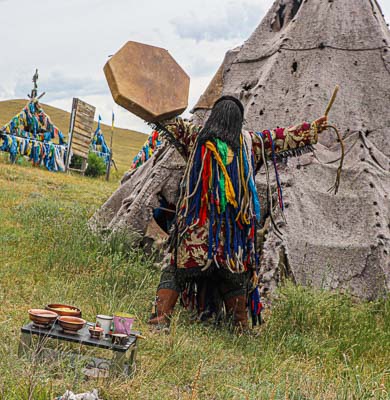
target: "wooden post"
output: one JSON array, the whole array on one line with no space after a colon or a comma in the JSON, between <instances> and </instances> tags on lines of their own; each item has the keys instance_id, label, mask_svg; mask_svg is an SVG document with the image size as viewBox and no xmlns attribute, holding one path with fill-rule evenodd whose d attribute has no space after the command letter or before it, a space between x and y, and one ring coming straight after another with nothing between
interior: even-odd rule
<instances>
[{"instance_id":1,"label":"wooden post","mask_svg":"<svg viewBox=\"0 0 390 400\"><path fill-rule=\"evenodd\" d=\"M69 133L68 142L68 146L66 159L65 168L65 172L67 172L69 168L70 158L71 151L72 145L73 130L75 118L75 110L72 106L72 111L71 115Z\"/></svg>"},{"instance_id":2,"label":"wooden post","mask_svg":"<svg viewBox=\"0 0 390 400\"><path fill-rule=\"evenodd\" d=\"M109 181L110 176L110 172L112 160L113 148L113 141L114 123L114 114L112 111L112 121L111 130L110 149L109 160L106 172L106 181Z\"/></svg>"},{"instance_id":3,"label":"wooden post","mask_svg":"<svg viewBox=\"0 0 390 400\"><path fill-rule=\"evenodd\" d=\"M82 161L81 169L81 173L84 177L87 167L87 159L83 158Z\"/></svg>"}]
</instances>

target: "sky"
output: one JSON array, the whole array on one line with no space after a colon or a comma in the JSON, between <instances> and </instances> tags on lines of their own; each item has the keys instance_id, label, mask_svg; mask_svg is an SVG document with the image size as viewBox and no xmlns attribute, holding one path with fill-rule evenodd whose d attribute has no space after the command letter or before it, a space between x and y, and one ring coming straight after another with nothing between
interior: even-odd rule
<instances>
[{"instance_id":1,"label":"sky","mask_svg":"<svg viewBox=\"0 0 390 400\"><path fill-rule=\"evenodd\" d=\"M209 83L222 61L226 51L243 43L254 30L272 4L274 0L197 0L192 2L180 0L62 0L0 0L0 12L2 23L0 38L0 100L26 98L31 89L31 79L37 67L39 70L39 90L47 92L41 101L70 112L73 97L78 97L96 107L96 118L100 113L104 123L111 124L111 112L114 111L116 126L148 132L148 128L144 122L113 102L102 68L107 60L129 40L138 41L167 49L191 78L189 105L188 110L194 105ZM386 17L390 22L390 0L378 0Z\"/></svg>"}]
</instances>

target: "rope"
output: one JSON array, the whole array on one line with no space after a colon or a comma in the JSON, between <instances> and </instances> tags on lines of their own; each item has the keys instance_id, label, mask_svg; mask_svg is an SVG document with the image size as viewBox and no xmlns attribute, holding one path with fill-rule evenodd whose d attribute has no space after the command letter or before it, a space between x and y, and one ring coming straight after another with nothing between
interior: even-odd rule
<instances>
[{"instance_id":1,"label":"rope","mask_svg":"<svg viewBox=\"0 0 390 400\"><path fill-rule=\"evenodd\" d=\"M327 125L326 124L325 129L329 128L334 130L337 136L340 143L341 148L341 152L340 163L337 172L336 179L334 184L330 189L329 187L328 192L330 192L334 191L335 196L336 195L338 191L340 183L341 178L341 174L345 156L345 148L343 140L340 134L338 129L335 126L331 125Z\"/></svg>"},{"instance_id":2,"label":"rope","mask_svg":"<svg viewBox=\"0 0 390 400\"><path fill-rule=\"evenodd\" d=\"M334 191L335 196L338 191L340 183L342 169L345 157L345 147L343 139L338 129L333 125L328 124L322 128L326 129L331 128L336 134L340 143L341 148L341 152L340 163L338 168L335 182L333 186L328 189L328 193ZM334 103L338 93L339 89L339 85L336 85L331 98L328 104L324 115L327 117Z\"/></svg>"},{"instance_id":3,"label":"rope","mask_svg":"<svg viewBox=\"0 0 390 400\"><path fill-rule=\"evenodd\" d=\"M347 150L345 150L345 156L347 156L351 151L360 139L360 135L362 135L361 131L353 131L355 132L351 132L351 134L347 137L349 138L356 134L358 134L358 136L355 141L351 144ZM317 154L316 150L314 150L313 153L315 159L322 165L329 165L337 162L340 161L341 157L341 156L329 161L324 161L319 158Z\"/></svg>"},{"instance_id":4,"label":"rope","mask_svg":"<svg viewBox=\"0 0 390 400\"><path fill-rule=\"evenodd\" d=\"M311 47L305 48L297 48L285 47L284 44L280 45L277 49L268 54L252 59L240 60L235 61L231 64L251 63L261 61L271 57L282 50L297 52L302 51L311 51L319 49L323 49L327 48L340 51L355 52L375 51L382 50L386 48L390 48L390 46L388 45L379 46L374 48L359 48L355 49L349 48L343 48L331 45L327 45L321 42L319 45Z\"/></svg>"}]
</instances>

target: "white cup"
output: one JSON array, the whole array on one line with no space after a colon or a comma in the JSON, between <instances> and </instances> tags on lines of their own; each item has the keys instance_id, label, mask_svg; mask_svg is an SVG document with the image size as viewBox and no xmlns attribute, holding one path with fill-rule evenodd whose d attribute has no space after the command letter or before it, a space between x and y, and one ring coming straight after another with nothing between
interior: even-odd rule
<instances>
[{"instance_id":1,"label":"white cup","mask_svg":"<svg viewBox=\"0 0 390 400\"><path fill-rule=\"evenodd\" d=\"M103 328L105 336L106 334L107 336L111 329L111 325L113 320L113 316L101 315L97 315L96 318L96 325L101 327L102 328Z\"/></svg>"}]
</instances>

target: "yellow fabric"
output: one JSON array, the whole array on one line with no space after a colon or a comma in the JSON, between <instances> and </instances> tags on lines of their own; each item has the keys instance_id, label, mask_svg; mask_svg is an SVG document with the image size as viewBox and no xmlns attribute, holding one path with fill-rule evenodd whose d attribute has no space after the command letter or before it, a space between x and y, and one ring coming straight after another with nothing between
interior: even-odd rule
<instances>
[{"instance_id":1,"label":"yellow fabric","mask_svg":"<svg viewBox=\"0 0 390 400\"><path fill-rule=\"evenodd\" d=\"M234 157L234 152L228 147L227 161L227 165L228 165L233 161Z\"/></svg>"},{"instance_id":2,"label":"yellow fabric","mask_svg":"<svg viewBox=\"0 0 390 400\"><path fill-rule=\"evenodd\" d=\"M206 148L212 152L221 170L224 175L225 179L226 197L228 202L234 206L236 209L238 206L236 199L233 185L232 183L225 166L223 163L221 158L215 146L212 142L208 141L204 144L206 144Z\"/></svg>"}]
</instances>

